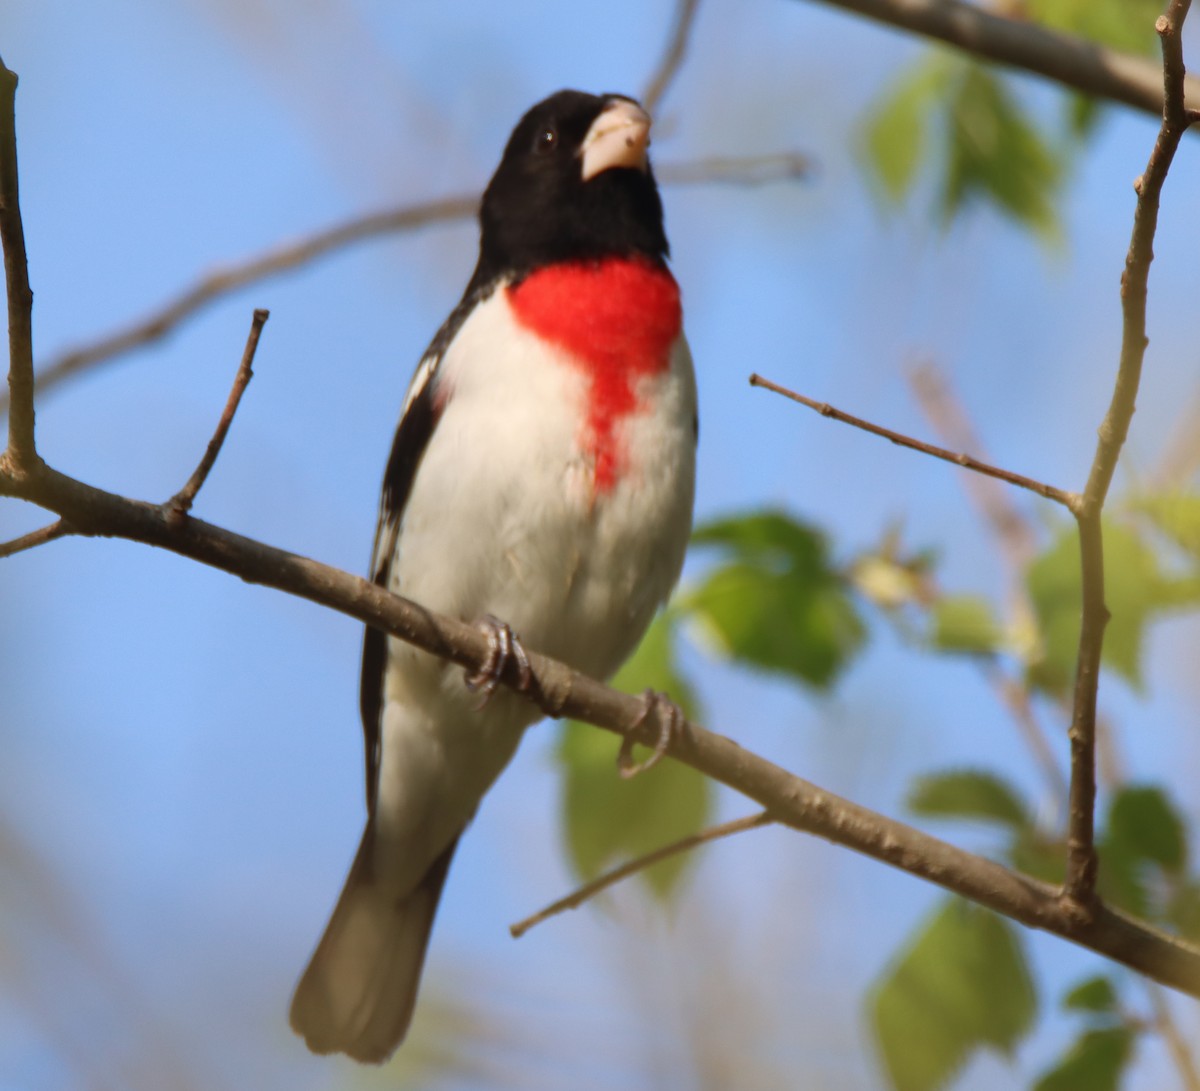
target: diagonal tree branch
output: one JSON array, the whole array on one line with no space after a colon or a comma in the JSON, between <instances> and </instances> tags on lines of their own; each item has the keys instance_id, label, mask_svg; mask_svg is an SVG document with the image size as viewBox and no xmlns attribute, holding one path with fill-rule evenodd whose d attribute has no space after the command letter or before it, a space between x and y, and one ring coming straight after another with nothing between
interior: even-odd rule
<instances>
[{"instance_id":1,"label":"diagonal tree branch","mask_svg":"<svg viewBox=\"0 0 1200 1091\"><path fill-rule=\"evenodd\" d=\"M677 0L676 10L668 39L660 60L642 93L642 105L652 116L676 77L685 58L689 40L699 7L699 0Z\"/></svg>"},{"instance_id":2,"label":"diagonal tree branch","mask_svg":"<svg viewBox=\"0 0 1200 1091\"><path fill-rule=\"evenodd\" d=\"M470 219L478 207L478 194L470 193L402 206L354 218L212 272L153 310L101 338L68 350L41 364L37 370L37 390L42 393L77 375L134 350L149 347L175 332L180 326L220 300L248 286L302 268L344 248L392 234L398 234ZM796 151L744 157L715 156L664 164L655 170L661 184L679 186L713 184L752 186L805 179L812 171L812 159ZM0 409L7 405L7 397L0 392Z\"/></svg>"},{"instance_id":3,"label":"diagonal tree branch","mask_svg":"<svg viewBox=\"0 0 1200 1091\"><path fill-rule=\"evenodd\" d=\"M518 939L535 926L555 916L578 907L610 887L639 872L671 857L723 838L771 824L773 820L768 811L712 826L657 848L608 871L585 884L536 913L511 925L509 934Z\"/></svg>"},{"instance_id":4,"label":"diagonal tree branch","mask_svg":"<svg viewBox=\"0 0 1200 1091\"><path fill-rule=\"evenodd\" d=\"M666 753L754 800L782 824L826 839L953 891L1031 927L1042 929L1108 957L1164 984L1200 998L1200 949L1100 903L1086 917L1066 910L1057 889L829 793L700 726L688 723L671 741ZM19 497L59 513L81 534L117 537L156 546L234 574L246 581L273 587L351 616L473 671L488 659L487 637L476 627L438 614L340 570L260 543L195 518L173 526L161 506L124 498L77 481L43 465L17 479L0 475L0 494ZM644 699L614 690L548 658L531 652L532 693L542 706L652 747L658 741L659 729L644 716ZM503 678L506 685L519 686L515 665Z\"/></svg>"},{"instance_id":5,"label":"diagonal tree branch","mask_svg":"<svg viewBox=\"0 0 1200 1091\"><path fill-rule=\"evenodd\" d=\"M1052 30L1035 23L1003 17L961 0L820 0L826 4L926 37L941 41L971 55L1042 76L1054 82L1098 98L1122 103L1158 116L1163 108L1161 67L1148 59L1109 49L1079 37ZM1189 105L1200 105L1200 81L1190 77L1186 82L1186 95Z\"/></svg>"},{"instance_id":6,"label":"diagonal tree branch","mask_svg":"<svg viewBox=\"0 0 1200 1091\"><path fill-rule=\"evenodd\" d=\"M1116 379L1109 408L1099 429L1098 442L1080 505L1074 509L1079 530L1083 588L1082 615L1070 730L1071 768L1068 820L1068 855L1064 898L1086 913L1094 897L1097 863L1093 832L1096 788L1096 714L1100 661L1109 613L1105 601L1104 565L1101 517L1105 501L1133 415L1147 342L1146 313L1148 282L1162 188L1182 136L1195 117L1184 104L1185 74L1180 34L1191 0L1171 0L1166 13L1156 21L1163 57L1162 123L1144 174L1135 181L1136 203L1132 233L1121 282L1123 337Z\"/></svg>"}]
</instances>

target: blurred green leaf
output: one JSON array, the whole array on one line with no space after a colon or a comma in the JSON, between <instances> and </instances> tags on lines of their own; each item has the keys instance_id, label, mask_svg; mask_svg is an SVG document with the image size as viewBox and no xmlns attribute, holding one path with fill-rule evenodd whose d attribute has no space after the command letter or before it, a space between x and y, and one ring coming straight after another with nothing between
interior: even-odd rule
<instances>
[{"instance_id":1,"label":"blurred green leaf","mask_svg":"<svg viewBox=\"0 0 1200 1091\"><path fill-rule=\"evenodd\" d=\"M863 131L863 145L867 164L886 198L897 203L909 192L926 148L931 109L936 109L946 71L939 58L932 54L905 72L875 103Z\"/></svg>"},{"instance_id":2,"label":"blurred green leaf","mask_svg":"<svg viewBox=\"0 0 1200 1091\"><path fill-rule=\"evenodd\" d=\"M1030 821L1025 808L1018 794L1000 778L988 772L965 770L924 776L918 780L908 800L909 809L920 815L976 819L995 821L1019 831L1029 826Z\"/></svg>"},{"instance_id":3,"label":"blurred green leaf","mask_svg":"<svg viewBox=\"0 0 1200 1091\"><path fill-rule=\"evenodd\" d=\"M1158 0L1025 0L1029 18L1052 28L1064 30L1119 49L1143 53L1156 52L1157 38L1154 28L1155 22L1164 5Z\"/></svg>"},{"instance_id":4,"label":"blurred green leaf","mask_svg":"<svg viewBox=\"0 0 1200 1091\"><path fill-rule=\"evenodd\" d=\"M936 647L948 651L972 654L987 654L995 652L1003 641L1003 633L996 620L990 603L982 596L968 595L955 595L941 597L933 606L933 642Z\"/></svg>"},{"instance_id":5,"label":"blurred green leaf","mask_svg":"<svg viewBox=\"0 0 1200 1091\"><path fill-rule=\"evenodd\" d=\"M667 760L631 780L620 779L615 766L619 743L606 733L576 722L565 722L559 736L558 757L563 769L563 823L569 857L579 877L591 879L612 862L637 856L703 828L711 811L712 789L709 780L685 765ZM695 696L684 678L680 676L673 662L674 619L668 612L655 620L635 654L613 680L614 686L637 694L648 688L667 693L693 719L697 718ZM638 874L660 897L672 893L692 855L679 854Z\"/></svg>"},{"instance_id":6,"label":"blurred green leaf","mask_svg":"<svg viewBox=\"0 0 1200 1091\"><path fill-rule=\"evenodd\" d=\"M979 64L964 64L961 77L951 86L947 132L947 162L941 202L942 219L949 221L972 201L982 198L990 200L1015 219L1050 238L1058 233L1053 201L1063 173L1063 164L1011 95L1001 77Z\"/></svg>"},{"instance_id":7,"label":"blurred green leaf","mask_svg":"<svg viewBox=\"0 0 1200 1091\"><path fill-rule=\"evenodd\" d=\"M1158 864L1165 870L1177 873L1185 867L1187 855L1186 831L1183 819L1161 788L1154 786L1126 786L1115 795L1109 809L1105 837L1109 844L1119 844L1135 857Z\"/></svg>"},{"instance_id":8,"label":"blurred green leaf","mask_svg":"<svg viewBox=\"0 0 1200 1091\"><path fill-rule=\"evenodd\" d=\"M692 539L696 545L720 549L723 561L679 601L678 609L689 612L724 655L753 667L792 675L816 687L828 687L863 641L866 633L841 576L831 565L823 535L779 512L766 512L714 522L696 529Z\"/></svg>"},{"instance_id":9,"label":"blurred green leaf","mask_svg":"<svg viewBox=\"0 0 1200 1091\"><path fill-rule=\"evenodd\" d=\"M1103 834L1099 843L1100 865L1098 880L1102 895L1120 907L1139 915L1157 917L1161 908L1152 905L1151 890L1155 888L1146 865L1155 864L1168 873L1178 874L1186 863L1186 833L1182 819L1159 788L1144 786L1122 788L1114 797L1109 807Z\"/></svg>"},{"instance_id":10,"label":"blurred green leaf","mask_svg":"<svg viewBox=\"0 0 1200 1091\"><path fill-rule=\"evenodd\" d=\"M1035 1085L1034 1091L1117 1091L1121 1074L1131 1058L1135 1035L1128 1026L1086 1031L1076 1041L1070 1050L1053 1069L1044 1074Z\"/></svg>"},{"instance_id":11,"label":"blurred green leaf","mask_svg":"<svg viewBox=\"0 0 1200 1091\"><path fill-rule=\"evenodd\" d=\"M994 913L958 899L944 902L874 989L870 1001L871 1023L886 1072L895 1091L930 1091L943 1085L979 1047L989 1046L1009 1054L1032 1026L1038 1004L1018 932Z\"/></svg>"},{"instance_id":12,"label":"blurred green leaf","mask_svg":"<svg viewBox=\"0 0 1200 1091\"><path fill-rule=\"evenodd\" d=\"M1193 942L1200 942L1200 881L1192 880L1179 886L1170 898L1166 914L1168 921L1186 938Z\"/></svg>"},{"instance_id":13,"label":"blurred green leaf","mask_svg":"<svg viewBox=\"0 0 1200 1091\"><path fill-rule=\"evenodd\" d=\"M1034 827L1021 832L1014 841L1010 851L1010 862L1014 868L1034 878L1053 884L1059 884L1064 880L1065 870L1066 845L1064 839L1048 837Z\"/></svg>"},{"instance_id":14,"label":"blurred green leaf","mask_svg":"<svg viewBox=\"0 0 1200 1091\"><path fill-rule=\"evenodd\" d=\"M1063 999L1062 1003L1063 1009L1099 1013L1109 1013L1116 1010L1118 1001L1117 993L1110 978L1098 974L1081 982L1069 991Z\"/></svg>"},{"instance_id":15,"label":"blurred green leaf","mask_svg":"<svg viewBox=\"0 0 1200 1091\"><path fill-rule=\"evenodd\" d=\"M1200 557L1200 496L1193 494L1173 492L1175 493L1150 495L1138 499L1136 506L1147 514L1160 531L1172 539L1175 543L1195 556Z\"/></svg>"},{"instance_id":16,"label":"blurred green leaf","mask_svg":"<svg viewBox=\"0 0 1200 1091\"><path fill-rule=\"evenodd\" d=\"M1132 529L1106 522L1104 530L1106 601L1112 616L1105 634L1102 660L1135 686L1141 685L1141 651L1145 626L1155 611L1180 604L1177 583L1162 575L1155 554ZM1078 644L1082 587L1077 536L1073 530L1066 530L1028 567L1027 582L1043 640L1043 658L1031 667L1031 681L1039 687L1059 694L1067 689L1073 676Z\"/></svg>"}]
</instances>

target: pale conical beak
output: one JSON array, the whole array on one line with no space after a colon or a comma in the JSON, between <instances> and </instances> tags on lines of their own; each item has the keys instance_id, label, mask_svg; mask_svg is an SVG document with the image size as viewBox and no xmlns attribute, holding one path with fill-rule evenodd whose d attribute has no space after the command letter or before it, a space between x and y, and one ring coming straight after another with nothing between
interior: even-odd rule
<instances>
[{"instance_id":1,"label":"pale conical beak","mask_svg":"<svg viewBox=\"0 0 1200 1091\"><path fill-rule=\"evenodd\" d=\"M592 124L586 135L581 148L582 162L581 175L585 182L607 170L618 167L646 170L651 120L648 114L633 101L617 99L604 109Z\"/></svg>"}]
</instances>

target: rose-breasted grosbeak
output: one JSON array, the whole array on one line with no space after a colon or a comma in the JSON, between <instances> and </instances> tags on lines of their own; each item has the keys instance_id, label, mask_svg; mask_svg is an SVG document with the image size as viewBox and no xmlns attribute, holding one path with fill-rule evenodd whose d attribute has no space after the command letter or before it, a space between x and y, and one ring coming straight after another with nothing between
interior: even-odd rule
<instances>
[{"instance_id":1,"label":"rose-breasted grosbeak","mask_svg":"<svg viewBox=\"0 0 1200 1091\"><path fill-rule=\"evenodd\" d=\"M374 582L461 620L503 619L531 646L597 678L608 678L633 649L679 576L691 522L697 418L694 373L681 328L680 294L668 267L661 203L647 157L650 118L630 97L561 91L532 108L516 126L482 201L480 256L464 296L437 334L412 379L386 469L373 561ZM379 1063L391 1054L408 1030L436 905L459 837L539 710L527 700L484 679L484 707L449 663L369 628L364 645L360 702L366 738L367 825L346 885L291 1005L291 1024L312 1049ZM492 621L494 648L523 655L507 627Z\"/></svg>"}]
</instances>

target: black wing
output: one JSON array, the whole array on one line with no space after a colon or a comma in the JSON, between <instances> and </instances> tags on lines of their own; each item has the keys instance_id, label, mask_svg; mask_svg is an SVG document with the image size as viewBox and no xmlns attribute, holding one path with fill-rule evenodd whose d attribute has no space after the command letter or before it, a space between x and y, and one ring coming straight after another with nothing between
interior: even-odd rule
<instances>
[{"instance_id":1,"label":"black wing","mask_svg":"<svg viewBox=\"0 0 1200 1091\"><path fill-rule=\"evenodd\" d=\"M420 462L436 426L442 408L435 391L438 368L453 338L475 307L490 291L470 292L457 306L438 332L422 359L410 384L385 471L373 553L371 577L377 585L387 588L397 550L404 512ZM373 815L376 798L381 739L381 721L387 653L387 635L381 631L368 626L364 636L360 689L360 707L365 738L366 784L368 815Z\"/></svg>"}]
</instances>

